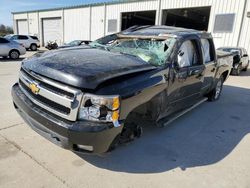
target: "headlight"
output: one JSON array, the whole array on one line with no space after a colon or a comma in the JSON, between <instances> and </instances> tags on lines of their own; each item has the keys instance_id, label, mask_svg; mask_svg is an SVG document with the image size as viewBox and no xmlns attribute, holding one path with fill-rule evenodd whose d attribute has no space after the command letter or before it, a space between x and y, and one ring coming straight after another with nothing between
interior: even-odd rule
<instances>
[{"instance_id":1,"label":"headlight","mask_svg":"<svg viewBox=\"0 0 250 188\"><path fill-rule=\"evenodd\" d=\"M114 126L116 127L120 126L119 121L119 117L120 99L118 95L106 96L101 96L89 94L84 94L81 106L79 110L78 117L79 120L89 120L96 121L109 122L113 122Z\"/></svg>"}]
</instances>

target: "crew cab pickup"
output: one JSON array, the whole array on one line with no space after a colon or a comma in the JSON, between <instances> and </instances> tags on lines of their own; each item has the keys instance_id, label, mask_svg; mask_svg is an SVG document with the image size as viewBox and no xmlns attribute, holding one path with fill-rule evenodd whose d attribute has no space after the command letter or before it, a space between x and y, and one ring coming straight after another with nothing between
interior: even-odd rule
<instances>
[{"instance_id":1,"label":"crew cab pickup","mask_svg":"<svg viewBox=\"0 0 250 188\"><path fill-rule=\"evenodd\" d=\"M119 33L106 36L93 42L88 46L83 46L51 51L36 55L22 62L19 81L12 87L12 95L15 108L30 127L43 136L57 145L75 152L102 153L112 149L119 144L140 136L142 128L134 119L134 115L142 114L157 125L165 125L170 122L184 112L205 100L214 101L218 100L221 94L223 84L228 77L232 66L233 59L231 55L225 52L216 53L212 37L209 33L173 27L161 26L136 26Z\"/></svg>"}]
</instances>

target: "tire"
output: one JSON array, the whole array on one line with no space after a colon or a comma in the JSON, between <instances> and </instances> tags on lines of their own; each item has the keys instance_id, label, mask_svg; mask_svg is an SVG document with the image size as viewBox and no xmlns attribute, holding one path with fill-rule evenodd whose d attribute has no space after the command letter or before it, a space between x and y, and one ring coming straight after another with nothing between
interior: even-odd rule
<instances>
[{"instance_id":1,"label":"tire","mask_svg":"<svg viewBox=\"0 0 250 188\"><path fill-rule=\"evenodd\" d=\"M9 54L9 57L12 59L18 59L20 55L19 51L15 50L11 50Z\"/></svg>"},{"instance_id":2,"label":"tire","mask_svg":"<svg viewBox=\"0 0 250 188\"><path fill-rule=\"evenodd\" d=\"M37 51L37 45L35 44L31 44L30 47L31 50L33 51Z\"/></svg>"},{"instance_id":3,"label":"tire","mask_svg":"<svg viewBox=\"0 0 250 188\"><path fill-rule=\"evenodd\" d=\"M246 72L248 68L247 66L246 68L242 69L242 71Z\"/></svg>"},{"instance_id":4,"label":"tire","mask_svg":"<svg viewBox=\"0 0 250 188\"><path fill-rule=\"evenodd\" d=\"M242 65L240 63L235 70L234 68L233 71L233 75L239 76L242 69Z\"/></svg>"},{"instance_id":5,"label":"tire","mask_svg":"<svg viewBox=\"0 0 250 188\"><path fill-rule=\"evenodd\" d=\"M241 70L244 71L246 72L248 68L249 64L249 62L246 67L243 69Z\"/></svg>"},{"instance_id":6,"label":"tire","mask_svg":"<svg viewBox=\"0 0 250 188\"><path fill-rule=\"evenodd\" d=\"M222 76L221 76L218 80L215 87L207 96L209 101L215 101L219 99L222 91L223 86L223 82L224 80Z\"/></svg>"}]
</instances>

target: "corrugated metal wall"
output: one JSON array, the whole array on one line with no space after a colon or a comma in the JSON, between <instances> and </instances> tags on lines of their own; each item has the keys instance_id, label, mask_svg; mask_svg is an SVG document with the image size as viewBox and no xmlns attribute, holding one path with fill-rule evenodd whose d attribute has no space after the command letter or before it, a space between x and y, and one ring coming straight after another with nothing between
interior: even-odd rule
<instances>
[{"instance_id":1,"label":"corrugated metal wall","mask_svg":"<svg viewBox=\"0 0 250 188\"><path fill-rule=\"evenodd\" d=\"M91 35L90 40L94 40L99 38L105 35L105 6L101 6L97 7L92 7L91 10L91 16L92 14L91 21Z\"/></svg>"},{"instance_id":2,"label":"corrugated metal wall","mask_svg":"<svg viewBox=\"0 0 250 188\"><path fill-rule=\"evenodd\" d=\"M250 33L249 35L250 31L250 18L247 17L247 12L250 12L250 1L248 1L247 4L246 12L244 14L245 19L244 19L241 33L240 34L239 46L242 46L246 48L248 52L249 55L250 53Z\"/></svg>"},{"instance_id":3,"label":"corrugated metal wall","mask_svg":"<svg viewBox=\"0 0 250 188\"><path fill-rule=\"evenodd\" d=\"M239 35L240 28L241 22L244 6L244 0L213 0L212 2L214 6L212 6L212 8L210 20L210 26L209 31L212 33L215 40L215 45L216 43L217 47L222 46L236 46ZM229 33L213 33L213 28L216 14L225 14L227 13L235 13L235 19L234 23L233 32Z\"/></svg>"},{"instance_id":4,"label":"corrugated metal wall","mask_svg":"<svg viewBox=\"0 0 250 188\"><path fill-rule=\"evenodd\" d=\"M90 36L90 9L89 7L87 8L69 9L65 9L64 12L64 41L67 42L77 39L84 39L88 40Z\"/></svg>"},{"instance_id":5,"label":"corrugated metal wall","mask_svg":"<svg viewBox=\"0 0 250 188\"><path fill-rule=\"evenodd\" d=\"M108 34L108 19L117 19L117 32L120 31L121 25L121 14L124 12L131 12L138 11L155 10L157 11L156 20L156 24L159 24L158 17L161 18L162 10L179 8L211 6L211 11L208 31L212 33L217 47L222 46L236 46L240 35L240 32L242 17L244 13L244 8L245 0L150 0L146 1L142 1L126 3L110 4L90 7L66 9L49 11L14 14L14 20L23 19L29 19L29 34L38 34L42 39L42 30L41 19L48 17L62 17L63 33L62 41L67 42L76 39L89 39L94 40ZM226 14L229 13L235 13L235 19L233 31L228 33L213 33L215 18L217 14ZM247 48L250 55L250 48L249 44L250 36L248 34L250 30L250 19L244 15L243 25L241 34L240 45ZM246 9L250 11L250 4L249 2Z\"/></svg>"},{"instance_id":6,"label":"corrugated metal wall","mask_svg":"<svg viewBox=\"0 0 250 188\"><path fill-rule=\"evenodd\" d=\"M244 5L244 0L177 0L162 0L162 3L161 8L164 9L172 9L181 8L194 7L198 7L211 6L210 18L208 31L211 32L214 38L215 44L217 47L222 46L236 46L239 35L240 25L241 22ZM233 30L233 32L229 33L213 33L215 17L218 14L227 14L229 13L235 13L235 20Z\"/></svg>"},{"instance_id":7,"label":"corrugated metal wall","mask_svg":"<svg viewBox=\"0 0 250 188\"><path fill-rule=\"evenodd\" d=\"M28 16L29 32L30 35L37 35L38 37L39 33L39 28L38 23L39 25L38 18L38 13L29 13Z\"/></svg>"}]
</instances>

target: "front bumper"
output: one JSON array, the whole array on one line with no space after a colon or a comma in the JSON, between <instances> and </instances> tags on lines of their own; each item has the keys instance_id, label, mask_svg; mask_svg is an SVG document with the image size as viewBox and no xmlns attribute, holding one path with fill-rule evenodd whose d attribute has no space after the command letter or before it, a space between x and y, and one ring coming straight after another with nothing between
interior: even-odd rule
<instances>
[{"instance_id":1,"label":"front bumper","mask_svg":"<svg viewBox=\"0 0 250 188\"><path fill-rule=\"evenodd\" d=\"M74 122L63 119L43 110L43 109L31 102L24 94L21 90L17 83L12 88L12 94L14 105L17 111L30 127L42 136L59 146L74 151L72 152L91 153L102 153L106 152L117 135L119 135L122 129L123 125L117 128L114 127L112 123L105 123L85 121L76 121ZM85 148L85 145L88 149L90 147L94 149L91 151L81 148Z\"/></svg>"}]
</instances>

